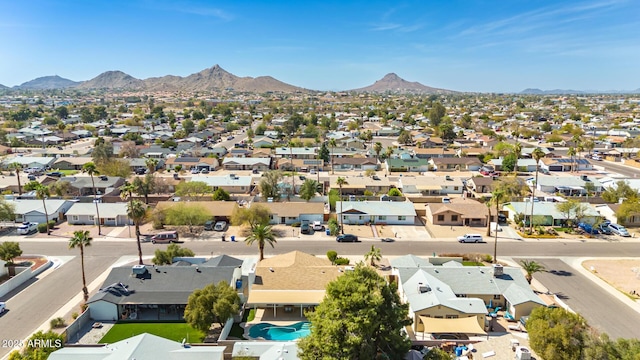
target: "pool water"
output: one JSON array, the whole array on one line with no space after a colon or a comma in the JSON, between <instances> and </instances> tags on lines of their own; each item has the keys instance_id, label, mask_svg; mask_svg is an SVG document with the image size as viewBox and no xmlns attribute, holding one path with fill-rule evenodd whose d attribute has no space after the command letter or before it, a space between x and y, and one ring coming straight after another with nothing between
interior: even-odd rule
<instances>
[{"instance_id":1,"label":"pool water","mask_svg":"<svg viewBox=\"0 0 640 360\"><path fill-rule=\"evenodd\" d=\"M249 330L249 336L254 339L258 338L262 338L266 340L287 341L294 340L310 335L310 322L299 322L297 323L285 326L279 326L268 323L259 323L252 326Z\"/></svg>"}]
</instances>

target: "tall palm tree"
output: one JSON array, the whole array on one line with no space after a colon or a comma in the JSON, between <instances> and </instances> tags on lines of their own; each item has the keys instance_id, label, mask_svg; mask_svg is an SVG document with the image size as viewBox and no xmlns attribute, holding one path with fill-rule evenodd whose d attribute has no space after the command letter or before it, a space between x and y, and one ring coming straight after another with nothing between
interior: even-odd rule
<instances>
[{"instance_id":1,"label":"tall palm tree","mask_svg":"<svg viewBox=\"0 0 640 360\"><path fill-rule=\"evenodd\" d=\"M532 260L531 261L525 260L521 260L520 264L525 272L526 272L526 276L525 277L529 284L531 284L533 278L533 274L537 273L538 272L544 272L546 268L542 265Z\"/></svg>"},{"instance_id":2,"label":"tall palm tree","mask_svg":"<svg viewBox=\"0 0 640 360\"><path fill-rule=\"evenodd\" d=\"M158 164L158 160L153 158L149 158L145 160L145 164L150 174L153 174L156 170Z\"/></svg>"},{"instance_id":3,"label":"tall palm tree","mask_svg":"<svg viewBox=\"0 0 640 360\"><path fill-rule=\"evenodd\" d=\"M571 160L571 165L570 171L573 172L574 170L574 157L576 154L576 149L573 147L569 147L567 153L568 157L569 155Z\"/></svg>"},{"instance_id":4,"label":"tall palm tree","mask_svg":"<svg viewBox=\"0 0 640 360\"><path fill-rule=\"evenodd\" d=\"M373 244L370 250L364 255L365 261L370 261L370 266L375 267L376 263L376 261L380 261L382 258L381 252L380 248L376 248Z\"/></svg>"},{"instance_id":5,"label":"tall palm tree","mask_svg":"<svg viewBox=\"0 0 640 360\"><path fill-rule=\"evenodd\" d=\"M331 167L332 175L334 174L334 168L333 164L334 158L334 150L337 145L336 140L333 138L329 140L329 145L331 148L331 154L330 163Z\"/></svg>"},{"instance_id":6,"label":"tall palm tree","mask_svg":"<svg viewBox=\"0 0 640 360\"><path fill-rule=\"evenodd\" d=\"M131 203L133 200L132 194L134 193L136 189L134 185L125 180L124 184L120 187L120 198L123 200L127 201L127 200Z\"/></svg>"},{"instance_id":7,"label":"tall palm tree","mask_svg":"<svg viewBox=\"0 0 640 360\"><path fill-rule=\"evenodd\" d=\"M514 173L518 174L518 161L522 153L522 145L520 142L516 142L516 144L514 144L514 152L516 156L516 160L514 166Z\"/></svg>"},{"instance_id":8,"label":"tall palm tree","mask_svg":"<svg viewBox=\"0 0 640 360\"><path fill-rule=\"evenodd\" d=\"M22 195L22 188L20 180L20 171L22 170L22 166L21 164L17 162L14 162L8 165L8 166L10 170L15 170L16 175L18 184L19 195Z\"/></svg>"},{"instance_id":9,"label":"tall palm tree","mask_svg":"<svg viewBox=\"0 0 640 360\"><path fill-rule=\"evenodd\" d=\"M74 231L74 235L69 241L68 245L69 249L73 249L77 247L80 249L82 278L83 286L82 290L85 303L88 301L89 295L88 290L86 285L86 281L84 261L84 248L90 246L92 239L89 231L85 230L86 231Z\"/></svg>"},{"instance_id":10,"label":"tall palm tree","mask_svg":"<svg viewBox=\"0 0 640 360\"><path fill-rule=\"evenodd\" d=\"M503 202L506 196L504 190L497 188L499 189L495 189L492 193L492 197L491 201L495 204L496 208L496 222L497 224L497 219L501 203ZM493 263L497 263L497 244L498 232L496 227L494 242L494 248Z\"/></svg>"},{"instance_id":11,"label":"tall palm tree","mask_svg":"<svg viewBox=\"0 0 640 360\"><path fill-rule=\"evenodd\" d=\"M348 184L345 178L341 177L337 177L336 183L339 187L339 191L340 199L339 197L340 203L340 226L341 234L344 234L343 220L342 207L343 200L342 197L343 196L342 189L343 185L344 185Z\"/></svg>"},{"instance_id":12,"label":"tall palm tree","mask_svg":"<svg viewBox=\"0 0 640 360\"><path fill-rule=\"evenodd\" d=\"M245 240L246 244L251 246L254 242L258 242L259 252L259 261L262 261L264 258L264 251L265 243L268 243L273 248L275 243L277 243L275 236L272 230L272 226L267 224L257 224L251 228L251 233Z\"/></svg>"},{"instance_id":13,"label":"tall palm tree","mask_svg":"<svg viewBox=\"0 0 640 360\"><path fill-rule=\"evenodd\" d=\"M43 204L43 207L45 215L46 225L47 231L47 235L50 235L48 214L46 206L46 201L45 201L50 195L50 191L48 187L41 184L38 184L35 188L37 198L42 200Z\"/></svg>"},{"instance_id":14,"label":"tall palm tree","mask_svg":"<svg viewBox=\"0 0 640 360\"><path fill-rule=\"evenodd\" d=\"M295 196L295 175L296 171L295 170L295 166L293 162L293 152L292 152L294 144L293 140L290 140L288 146L289 144L290 156L290 163L292 171L292 188L290 194L288 197L291 195Z\"/></svg>"},{"instance_id":15,"label":"tall palm tree","mask_svg":"<svg viewBox=\"0 0 640 360\"><path fill-rule=\"evenodd\" d=\"M127 206L127 217L134 222L136 235L137 247L138 248L139 264L141 265L143 264L142 257L142 253L140 237L140 225L144 220L147 214L147 208L145 204L138 200L132 200Z\"/></svg>"},{"instance_id":16,"label":"tall palm tree","mask_svg":"<svg viewBox=\"0 0 640 360\"><path fill-rule=\"evenodd\" d=\"M376 154L376 159L379 160L379 157L381 152L383 148L383 147L381 142L377 142L373 145L373 149Z\"/></svg>"},{"instance_id":17,"label":"tall palm tree","mask_svg":"<svg viewBox=\"0 0 640 360\"><path fill-rule=\"evenodd\" d=\"M532 151L531 156L536 160L536 164L535 183L532 189L532 197L536 196L535 195L535 191L537 187L538 183L539 165L539 161L545 156L544 152L538 147ZM535 203L532 198L531 205L531 212L529 220L529 232L532 234L533 228L534 205Z\"/></svg>"},{"instance_id":18,"label":"tall palm tree","mask_svg":"<svg viewBox=\"0 0 640 360\"><path fill-rule=\"evenodd\" d=\"M98 225L98 234L102 236L101 229L101 221L99 212L99 208L97 199L97 195L94 178L94 175L98 175L100 174L96 166L93 162L89 162L84 164L82 168L82 172L90 175L92 183L95 207L97 216L96 221Z\"/></svg>"}]
</instances>

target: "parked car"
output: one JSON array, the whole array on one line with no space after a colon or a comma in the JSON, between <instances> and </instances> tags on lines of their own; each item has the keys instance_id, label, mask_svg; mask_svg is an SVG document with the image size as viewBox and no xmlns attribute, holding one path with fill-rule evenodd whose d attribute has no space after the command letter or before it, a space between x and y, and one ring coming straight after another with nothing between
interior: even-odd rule
<instances>
[{"instance_id":1,"label":"parked car","mask_svg":"<svg viewBox=\"0 0 640 360\"><path fill-rule=\"evenodd\" d=\"M55 172L49 172L45 174L48 176L55 177L59 177L58 178L65 176L64 175L63 173L58 171L53 171Z\"/></svg>"},{"instance_id":2,"label":"parked car","mask_svg":"<svg viewBox=\"0 0 640 360\"><path fill-rule=\"evenodd\" d=\"M227 222L225 221L219 221L215 223L214 227L214 231L225 231L227 227Z\"/></svg>"},{"instance_id":3,"label":"parked car","mask_svg":"<svg viewBox=\"0 0 640 360\"><path fill-rule=\"evenodd\" d=\"M598 161L602 161L603 159L601 155L597 154L593 154L592 157L592 159Z\"/></svg>"},{"instance_id":4,"label":"parked car","mask_svg":"<svg viewBox=\"0 0 640 360\"><path fill-rule=\"evenodd\" d=\"M145 168L138 168L135 170L135 174L140 175L145 175L147 171L147 169Z\"/></svg>"},{"instance_id":5,"label":"parked car","mask_svg":"<svg viewBox=\"0 0 640 360\"><path fill-rule=\"evenodd\" d=\"M190 172L192 173L190 174L197 174L201 171L197 168L192 168Z\"/></svg>"},{"instance_id":6,"label":"parked car","mask_svg":"<svg viewBox=\"0 0 640 360\"><path fill-rule=\"evenodd\" d=\"M628 231L624 226L612 223L608 226L612 233L621 236L626 237L630 237L630 235Z\"/></svg>"},{"instance_id":7,"label":"parked car","mask_svg":"<svg viewBox=\"0 0 640 360\"><path fill-rule=\"evenodd\" d=\"M314 221L312 227L314 231L323 231L325 230L325 226L323 225L321 221Z\"/></svg>"},{"instance_id":8,"label":"parked car","mask_svg":"<svg viewBox=\"0 0 640 360\"><path fill-rule=\"evenodd\" d=\"M3 313L6 309L6 303L4 302L0 302L0 314Z\"/></svg>"},{"instance_id":9,"label":"parked car","mask_svg":"<svg viewBox=\"0 0 640 360\"><path fill-rule=\"evenodd\" d=\"M503 214L499 213L501 214L498 214L498 223L506 223L507 221L507 216Z\"/></svg>"},{"instance_id":10,"label":"parked car","mask_svg":"<svg viewBox=\"0 0 640 360\"><path fill-rule=\"evenodd\" d=\"M341 234L336 237L336 241L339 242L359 242L358 238L356 235L350 234Z\"/></svg>"},{"instance_id":11,"label":"parked car","mask_svg":"<svg viewBox=\"0 0 640 360\"><path fill-rule=\"evenodd\" d=\"M396 240L392 238L382 238L381 241L384 242L389 242L387 243L393 242Z\"/></svg>"},{"instance_id":12,"label":"parked car","mask_svg":"<svg viewBox=\"0 0 640 360\"><path fill-rule=\"evenodd\" d=\"M589 234L596 235L594 234L599 234L599 231L597 227L594 227L590 224L582 222L578 223L578 228Z\"/></svg>"},{"instance_id":13,"label":"parked car","mask_svg":"<svg viewBox=\"0 0 640 360\"><path fill-rule=\"evenodd\" d=\"M311 232L311 228L308 220L302 220L300 226L300 232L303 234L308 234Z\"/></svg>"},{"instance_id":14,"label":"parked car","mask_svg":"<svg viewBox=\"0 0 640 360\"><path fill-rule=\"evenodd\" d=\"M29 175L28 176L28 180L31 181L36 181L36 179L37 179L35 175L31 174Z\"/></svg>"},{"instance_id":15,"label":"parked car","mask_svg":"<svg viewBox=\"0 0 640 360\"><path fill-rule=\"evenodd\" d=\"M481 235L477 234L465 234L457 238L460 243L478 243L483 242L483 238Z\"/></svg>"},{"instance_id":16,"label":"parked car","mask_svg":"<svg viewBox=\"0 0 640 360\"><path fill-rule=\"evenodd\" d=\"M209 231L213 231L214 229L215 222L212 220L208 220L210 221L206 221L204 225L204 230Z\"/></svg>"},{"instance_id":17,"label":"parked car","mask_svg":"<svg viewBox=\"0 0 640 360\"><path fill-rule=\"evenodd\" d=\"M152 243L156 244L157 243L174 243L179 241L179 236L177 232L175 231L170 231L166 232L162 232L155 235L151 238Z\"/></svg>"},{"instance_id":18,"label":"parked car","mask_svg":"<svg viewBox=\"0 0 640 360\"><path fill-rule=\"evenodd\" d=\"M203 174L209 174L209 169L204 168L200 170L200 173Z\"/></svg>"},{"instance_id":19,"label":"parked car","mask_svg":"<svg viewBox=\"0 0 640 360\"><path fill-rule=\"evenodd\" d=\"M600 224L597 228L600 232L600 233L608 235L612 234L612 232L608 225L609 224Z\"/></svg>"},{"instance_id":20,"label":"parked car","mask_svg":"<svg viewBox=\"0 0 640 360\"><path fill-rule=\"evenodd\" d=\"M29 234L37 231L38 224L34 222L23 222L17 229L17 233L21 235L27 235Z\"/></svg>"}]
</instances>

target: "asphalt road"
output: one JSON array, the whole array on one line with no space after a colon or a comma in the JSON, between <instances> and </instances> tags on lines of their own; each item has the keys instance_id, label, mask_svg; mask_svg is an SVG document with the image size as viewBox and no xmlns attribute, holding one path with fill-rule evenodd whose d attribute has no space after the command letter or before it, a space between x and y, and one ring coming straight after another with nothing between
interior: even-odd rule
<instances>
[{"instance_id":1,"label":"asphalt road","mask_svg":"<svg viewBox=\"0 0 640 360\"><path fill-rule=\"evenodd\" d=\"M612 339L623 338L640 338L640 314L632 309L610 294L605 292L598 286L560 259L532 259L546 267L547 272L538 273L534 276L551 292L555 293L573 310L582 315L590 325L603 332L607 333Z\"/></svg>"},{"instance_id":2,"label":"asphalt road","mask_svg":"<svg viewBox=\"0 0 640 360\"><path fill-rule=\"evenodd\" d=\"M11 297L6 297L8 311L0 317L0 340L25 339L58 310L81 291L80 257L77 249L69 250L65 240L47 239L50 241L25 241L20 244L25 254L44 254L50 256L76 256L56 270L47 272L45 276L29 285L22 291ZM268 256L299 250L318 255L326 254L327 250L336 250L341 255L364 255L373 244L380 248L383 255L394 256L409 254L428 255L435 253L493 253L493 241L477 244L459 244L454 240L438 241L434 239L427 241L397 241L393 243L384 243L372 240L365 240L360 243L337 243L332 240L307 240L303 238L278 241L274 248L267 246L264 253ZM552 243L540 242L499 241L498 250L499 256L523 257L550 256L556 257L571 256L596 256L621 257L640 256L640 248L637 243L563 242ZM97 239L86 250L85 258L87 282L89 284L121 258L137 254L135 240L106 241ZM616 324L626 335L635 334L640 338L640 332L628 332L623 324L638 324L624 319L635 319L636 314L627 314L627 308L616 303L612 299L607 306L597 303L576 303L576 310L588 312L589 308L600 309L605 314L601 317L585 316L591 323L600 324L614 337L621 333L609 329L614 322L606 318L616 312L623 315ZM194 240L181 244L191 249L198 255L230 254L235 255L258 255L257 246L248 246L242 242L230 242ZM593 288L585 293L575 294L566 290L574 278L554 277L555 281L547 283L543 273L538 278L553 291L565 292L570 298L601 297L602 289ZM150 257L156 249L168 246L143 243L143 254ZM540 261L550 269L561 267L545 259ZM0 347L0 359L12 349ZM590 289L587 284L576 284L577 289Z\"/></svg>"}]
</instances>

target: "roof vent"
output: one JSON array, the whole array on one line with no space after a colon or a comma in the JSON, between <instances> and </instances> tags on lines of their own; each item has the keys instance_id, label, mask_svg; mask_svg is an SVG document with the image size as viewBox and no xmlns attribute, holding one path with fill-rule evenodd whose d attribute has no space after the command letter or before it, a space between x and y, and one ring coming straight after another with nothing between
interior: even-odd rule
<instances>
[{"instance_id":1,"label":"roof vent","mask_svg":"<svg viewBox=\"0 0 640 360\"><path fill-rule=\"evenodd\" d=\"M132 273L136 275L142 275L146 273L147 271L146 266L144 265L134 265L132 268Z\"/></svg>"},{"instance_id":2,"label":"roof vent","mask_svg":"<svg viewBox=\"0 0 640 360\"><path fill-rule=\"evenodd\" d=\"M421 293L426 293L431 291L431 289L429 285L426 285L422 283L418 283L418 293L423 294Z\"/></svg>"},{"instance_id":3,"label":"roof vent","mask_svg":"<svg viewBox=\"0 0 640 360\"><path fill-rule=\"evenodd\" d=\"M497 277L501 276L504 274L504 270L502 265L500 264L494 264L493 266L494 272L494 276Z\"/></svg>"}]
</instances>

